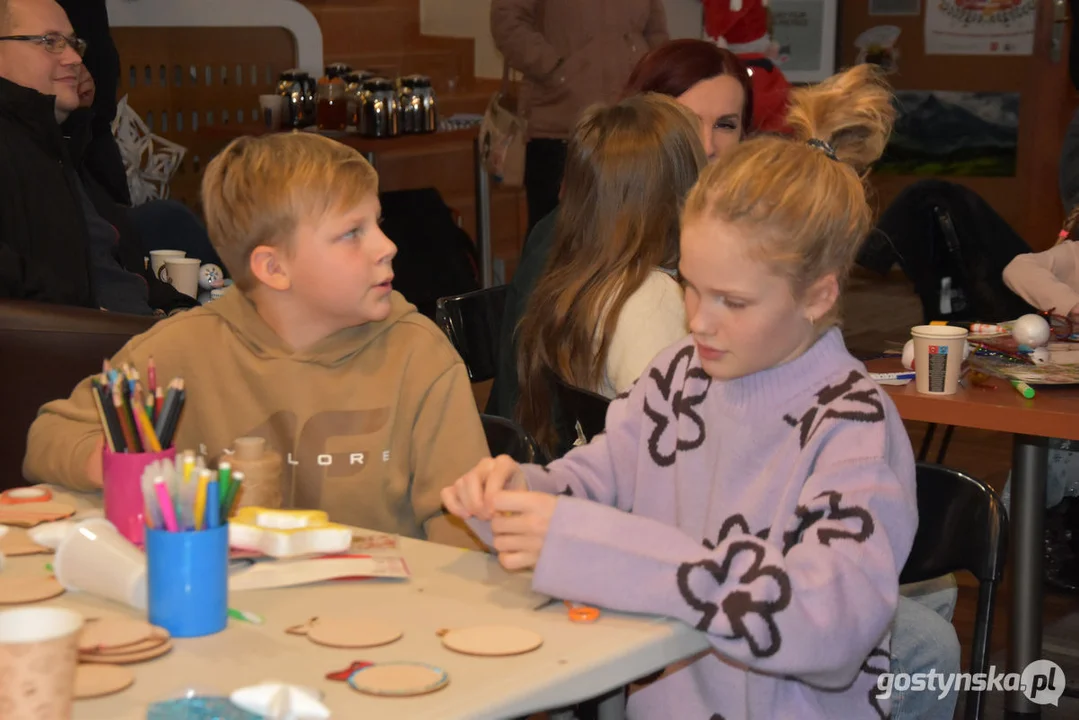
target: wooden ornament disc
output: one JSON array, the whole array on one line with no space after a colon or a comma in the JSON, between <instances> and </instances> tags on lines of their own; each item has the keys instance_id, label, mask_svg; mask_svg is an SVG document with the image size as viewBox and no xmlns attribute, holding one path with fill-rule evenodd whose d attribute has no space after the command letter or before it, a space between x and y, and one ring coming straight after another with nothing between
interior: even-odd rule
<instances>
[{"instance_id":1,"label":"wooden ornament disc","mask_svg":"<svg viewBox=\"0 0 1079 720\"><path fill-rule=\"evenodd\" d=\"M357 671L351 675L348 682L357 691L371 695L405 697L427 694L445 687L450 679L444 669L421 663L401 662L375 664Z\"/></svg>"},{"instance_id":2,"label":"wooden ornament disc","mask_svg":"<svg viewBox=\"0 0 1079 720\"><path fill-rule=\"evenodd\" d=\"M96 698L120 692L133 684L135 678L134 673L130 669L113 665L89 665L79 664L76 669L74 697L77 699Z\"/></svg>"},{"instance_id":3,"label":"wooden ornament disc","mask_svg":"<svg viewBox=\"0 0 1079 720\"><path fill-rule=\"evenodd\" d=\"M0 506L0 523L26 528L33 527L39 524L69 517L75 513L76 507L52 500L43 502Z\"/></svg>"},{"instance_id":4,"label":"wooden ornament disc","mask_svg":"<svg viewBox=\"0 0 1079 720\"><path fill-rule=\"evenodd\" d=\"M312 642L329 647L342 648L365 648L385 645L400 639L403 634L401 630L383 621L346 617L321 617L313 620L309 627L307 635Z\"/></svg>"},{"instance_id":5,"label":"wooden ornament disc","mask_svg":"<svg viewBox=\"0 0 1079 720\"><path fill-rule=\"evenodd\" d=\"M442 635L442 642L448 649L465 654L484 656L504 656L521 654L535 650L543 644L543 637L536 632L512 626L477 626L468 628L451 630Z\"/></svg>"},{"instance_id":6,"label":"wooden ornament disc","mask_svg":"<svg viewBox=\"0 0 1079 720\"><path fill-rule=\"evenodd\" d=\"M164 655L171 651L173 644L171 640L166 641L148 649L134 652L86 653L79 654L79 660L84 663L125 665L148 661Z\"/></svg>"},{"instance_id":7,"label":"wooden ornament disc","mask_svg":"<svg viewBox=\"0 0 1079 720\"><path fill-rule=\"evenodd\" d=\"M118 655L130 655L156 649L171 639L169 633L162 628L153 627L151 636L144 640L126 646L100 648L93 650L80 652L84 656L96 656L105 658Z\"/></svg>"},{"instance_id":8,"label":"wooden ornament disc","mask_svg":"<svg viewBox=\"0 0 1079 720\"><path fill-rule=\"evenodd\" d=\"M124 648L140 643L153 637L155 628L146 621L134 619L116 617L90 621L86 623L80 635L78 647L80 652L98 652L109 649Z\"/></svg>"},{"instance_id":9,"label":"wooden ornament disc","mask_svg":"<svg viewBox=\"0 0 1079 720\"><path fill-rule=\"evenodd\" d=\"M37 602L55 597L64 593L64 587L52 576L21 577L0 576L0 605L10 605Z\"/></svg>"},{"instance_id":10,"label":"wooden ornament disc","mask_svg":"<svg viewBox=\"0 0 1079 720\"><path fill-rule=\"evenodd\" d=\"M5 534L0 535L0 554L10 557L29 555L43 553L52 553L50 549L35 542L30 538L25 529L12 526Z\"/></svg>"}]
</instances>

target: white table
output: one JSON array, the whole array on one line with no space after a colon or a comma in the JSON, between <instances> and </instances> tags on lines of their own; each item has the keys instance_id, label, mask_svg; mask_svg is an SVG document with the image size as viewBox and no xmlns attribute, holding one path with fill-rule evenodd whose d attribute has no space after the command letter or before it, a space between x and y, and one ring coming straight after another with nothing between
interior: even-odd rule
<instances>
[{"instance_id":1,"label":"white table","mask_svg":"<svg viewBox=\"0 0 1079 720\"><path fill-rule=\"evenodd\" d=\"M230 606L264 615L266 624L259 626L231 620L225 632L204 638L174 640L174 650L157 660L132 666L137 678L132 688L111 697L76 702L75 720L142 720L150 703L177 695L188 688L223 696L238 688L274 679L319 688L336 718L464 719L511 718L550 708L563 707L619 687L710 647L702 634L680 622L662 618L604 612L597 624L571 624L561 601L536 611L537 596L531 594L529 576L509 574L485 554L402 538L398 552L403 555L413 575L409 581L359 581L232 594ZM427 662L445 668L451 677L448 687L429 695L412 698L378 698L357 693L346 684L325 680L325 674L345 668L354 660ZM317 615L355 613L383 619L404 629L404 638L385 647L362 650L344 650L319 647L305 638L284 633L285 629ZM507 624L535 630L544 636L544 644L534 652L507 658L479 658L453 653L442 646L436 630L479 624ZM41 604L74 608L90 616L139 614L111 602L73 592ZM5 573L44 573L48 555L9 558Z\"/></svg>"}]
</instances>

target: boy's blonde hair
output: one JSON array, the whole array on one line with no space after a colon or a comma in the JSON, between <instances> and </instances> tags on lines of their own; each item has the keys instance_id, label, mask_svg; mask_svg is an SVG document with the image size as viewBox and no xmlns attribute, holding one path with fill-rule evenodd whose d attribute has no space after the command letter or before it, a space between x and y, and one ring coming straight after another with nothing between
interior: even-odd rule
<instances>
[{"instance_id":1,"label":"boy's blonde hair","mask_svg":"<svg viewBox=\"0 0 1079 720\"><path fill-rule=\"evenodd\" d=\"M548 372L578 387L594 387L600 384L618 317L626 302L656 268L675 269L679 258L679 217L682 203L707 160L699 136L699 119L674 99L657 94L635 95L612 105L590 107L579 120L568 145L562 197L547 265L531 296L519 328L518 375L521 393L517 418L547 450L553 449L557 438L549 401Z\"/></svg>"},{"instance_id":2,"label":"boy's blonde hair","mask_svg":"<svg viewBox=\"0 0 1079 720\"><path fill-rule=\"evenodd\" d=\"M895 117L892 95L876 66L862 63L817 85L793 90L787 121L794 137L760 136L745 142L705 170L687 200L682 224L713 218L739 227L754 245L745 251L788 277L796 298L815 280L835 271L841 286L872 223L872 212L867 202L864 180L870 166L883 152ZM838 304L817 323L822 329L836 323L839 313Z\"/></svg>"},{"instance_id":3,"label":"boy's blonde hair","mask_svg":"<svg viewBox=\"0 0 1079 720\"><path fill-rule=\"evenodd\" d=\"M325 213L349 211L378 191L378 174L359 152L343 144L317 134L296 132L271 134L259 137L242 137L233 141L208 164L201 185L203 209L211 242L239 289L249 291L255 287L256 280L250 269L250 255L259 245L280 246L288 252L298 226L318 221Z\"/></svg>"}]
</instances>

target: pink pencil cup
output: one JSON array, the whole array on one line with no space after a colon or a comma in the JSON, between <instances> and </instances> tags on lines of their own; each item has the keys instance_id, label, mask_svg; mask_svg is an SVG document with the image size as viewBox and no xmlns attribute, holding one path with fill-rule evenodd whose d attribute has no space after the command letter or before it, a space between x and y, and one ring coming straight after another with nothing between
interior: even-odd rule
<instances>
[{"instance_id":1,"label":"pink pencil cup","mask_svg":"<svg viewBox=\"0 0 1079 720\"><path fill-rule=\"evenodd\" d=\"M156 460L174 460L176 455L175 447L159 452L133 453L115 453L106 448L103 455L103 482L105 518L114 525L122 535L133 543L141 547L144 542L145 518L145 507L141 486L142 475L146 467Z\"/></svg>"}]
</instances>

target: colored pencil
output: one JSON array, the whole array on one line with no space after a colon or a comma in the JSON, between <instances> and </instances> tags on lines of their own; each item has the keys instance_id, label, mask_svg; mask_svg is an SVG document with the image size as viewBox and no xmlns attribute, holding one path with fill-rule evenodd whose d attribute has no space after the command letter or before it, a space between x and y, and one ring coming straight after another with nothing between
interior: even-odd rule
<instances>
[{"instance_id":1,"label":"colored pencil","mask_svg":"<svg viewBox=\"0 0 1079 720\"><path fill-rule=\"evenodd\" d=\"M115 453L116 451L116 446L111 433L110 424L106 415L100 392L96 380L91 383L91 390L96 408L102 425L104 437L109 451Z\"/></svg>"},{"instance_id":2,"label":"colored pencil","mask_svg":"<svg viewBox=\"0 0 1079 720\"><path fill-rule=\"evenodd\" d=\"M176 400L173 410L166 418L165 428L160 438L161 443L165 447L170 447L173 443L175 431L185 403L185 397L184 382L181 378L178 382L178 388Z\"/></svg>"},{"instance_id":3,"label":"colored pencil","mask_svg":"<svg viewBox=\"0 0 1079 720\"><path fill-rule=\"evenodd\" d=\"M178 387L179 381L175 379L169 383L168 390L163 402L163 409L156 419L155 424L155 431L159 439L163 440L165 436L165 427L167 420L171 415L176 402L179 390Z\"/></svg>"},{"instance_id":4,"label":"colored pencil","mask_svg":"<svg viewBox=\"0 0 1079 720\"><path fill-rule=\"evenodd\" d=\"M195 503L194 507L195 525L195 530L202 530L205 523L205 519L207 495L210 473L208 472L201 473L198 479Z\"/></svg>"},{"instance_id":5,"label":"colored pencil","mask_svg":"<svg viewBox=\"0 0 1079 720\"><path fill-rule=\"evenodd\" d=\"M177 532L178 528L177 519L169 489L163 477L159 476L154 479L154 488L162 514L165 528L171 532Z\"/></svg>"},{"instance_id":6,"label":"colored pencil","mask_svg":"<svg viewBox=\"0 0 1079 720\"><path fill-rule=\"evenodd\" d=\"M228 495L222 509L222 512L225 518L231 517L234 512L234 508L238 499L245 476L242 471L238 470L232 473L231 483Z\"/></svg>"},{"instance_id":7,"label":"colored pencil","mask_svg":"<svg viewBox=\"0 0 1079 720\"><path fill-rule=\"evenodd\" d=\"M118 385L113 387L113 403L118 419L126 447L128 452L139 452L139 447L136 441L132 425L127 411L124 406L122 393Z\"/></svg>"},{"instance_id":8,"label":"colored pencil","mask_svg":"<svg viewBox=\"0 0 1079 720\"><path fill-rule=\"evenodd\" d=\"M220 503L216 501L218 497L218 482L216 478L212 478L207 485L206 502L206 517L205 528L210 529L217 528L220 524Z\"/></svg>"}]
</instances>

